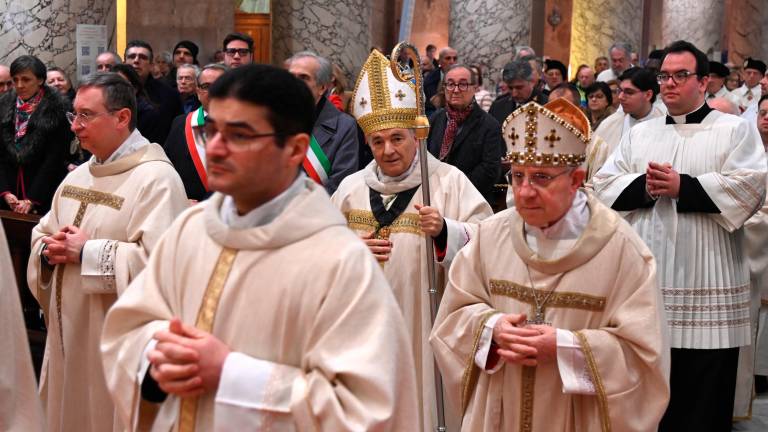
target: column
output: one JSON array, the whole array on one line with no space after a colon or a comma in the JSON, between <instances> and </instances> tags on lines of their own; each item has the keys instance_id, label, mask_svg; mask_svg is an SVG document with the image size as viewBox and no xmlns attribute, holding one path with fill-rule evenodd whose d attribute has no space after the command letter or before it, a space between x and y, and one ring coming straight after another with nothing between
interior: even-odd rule
<instances>
[{"instance_id":1,"label":"column","mask_svg":"<svg viewBox=\"0 0 768 432\"><path fill-rule=\"evenodd\" d=\"M575 71L578 66L582 64L593 66L596 58L600 56L608 56L608 50L613 43L617 42L630 43L634 52L639 52L642 35L643 7L643 0L576 0L573 5L571 41L570 69Z\"/></svg>"},{"instance_id":2,"label":"column","mask_svg":"<svg viewBox=\"0 0 768 432\"><path fill-rule=\"evenodd\" d=\"M337 64L346 72L350 79L350 87L355 81L360 70L368 55L371 42L370 30L371 16L371 0L342 0L331 2L320 0L281 0L273 2L273 26L272 30L273 46L273 62L279 65L294 53L305 50L311 50Z\"/></svg>"},{"instance_id":3,"label":"column","mask_svg":"<svg viewBox=\"0 0 768 432\"><path fill-rule=\"evenodd\" d=\"M662 39L665 45L677 40L687 40L711 57L714 53L722 51L723 47L720 46L721 33L724 21L724 0L664 0L662 8ZM755 3L761 0L750 0Z\"/></svg>"},{"instance_id":4,"label":"column","mask_svg":"<svg viewBox=\"0 0 768 432\"><path fill-rule=\"evenodd\" d=\"M458 51L459 62L465 64L479 63L487 71L485 88L493 92L499 79L504 65L511 60L514 46L530 44L532 0L451 0L449 44Z\"/></svg>"},{"instance_id":5,"label":"column","mask_svg":"<svg viewBox=\"0 0 768 432\"><path fill-rule=\"evenodd\" d=\"M114 45L115 7L115 0L0 0L0 9L2 16L0 23L0 64L9 65L16 58L22 55L35 55L48 66L58 66L66 71L72 80L76 80L76 24L90 24L107 25L110 45Z\"/></svg>"}]
</instances>

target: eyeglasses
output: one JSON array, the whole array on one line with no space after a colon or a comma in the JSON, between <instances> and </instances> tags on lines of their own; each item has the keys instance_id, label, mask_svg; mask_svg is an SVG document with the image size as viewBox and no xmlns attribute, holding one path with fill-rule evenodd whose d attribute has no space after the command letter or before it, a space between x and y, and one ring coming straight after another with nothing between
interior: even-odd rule
<instances>
[{"instance_id":1,"label":"eyeglasses","mask_svg":"<svg viewBox=\"0 0 768 432\"><path fill-rule=\"evenodd\" d=\"M445 88L449 91L454 91L457 89L461 92L467 91L468 87L469 89L470 84L465 82L456 83L452 82L450 82L445 84Z\"/></svg>"},{"instance_id":2,"label":"eyeglasses","mask_svg":"<svg viewBox=\"0 0 768 432\"><path fill-rule=\"evenodd\" d=\"M251 50L247 48L228 48L225 50L225 54L234 58L235 54L239 54L242 58L243 57L251 53Z\"/></svg>"},{"instance_id":3,"label":"eyeglasses","mask_svg":"<svg viewBox=\"0 0 768 432\"><path fill-rule=\"evenodd\" d=\"M114 110L110 110L105 112L93 114L94 113L78 113L68 112L65 114L68 121L72 126L76 123L82 127L86 126L97 117L114 113Z\"/></svg>"},{"instance_id":4,"label":"eyeglasses","mask_svg":"<svg viewBox=\"0 0 768 432\"><path fill-rule=\"evenodd\" d=\"M697 73L686 70L682 70L671 74L666 72L661 72L656 75L658 84L662 85L666 85L670 77L676 85L680 85L686 82L690 76L695 76Z\"/></svg>"},{"instance_id":5,"label":"eyeglasses","mask_svg":"<svg viewBox=\"0 0 768 432\"><path fill-rule=\"evenodd\" d=\"M198 83L198 85L197 87L199 90L207 92L212 84L213 83Z\"/></svg>"},{"instance_id":6,"label":"eyeglasses","mask_svg":"<svg viewBox=\"0 0 768 432\"><path fill-rule=\"evenodd\" d=\"M219 130L215 123L206 121L203 130L203 135L206 141L211 140L218 134L220 134L228 150L232 152L241 152L253 149L259 144L253 141L263 138L270 137L280 137L284 135L276 132L257 134L248 134L226 130Z\"/></svg>"},{"instance_id":7,"label":"eyeglasses","mask_svg":"<svg viewBox=\"0 0 768 432\"><path fill-rule=\"evenodd\" d=\"M762 118L768 115L768 110L764 110L762 109L758 111L758 118Z\"/></svg>"},{"instance_id":8,"label":"eyeglasses","mask_svg":"<svg viewBox=\"0 0 768 432\"><path fill-rule=\"evenodd\" d=\"M607 97L601 92L596 92L591 94L590 94L586 97L589 99L604 99Z\"/></svg>"},{"instance_id":9,"label":"eyeglasses","mask_svg":"<svg viewBox=\"0 0 768 432\"><path fill-rule=\"evenodd\" d=\"M149 61L149 57L147 54L139 53L130 53L126 55L126 59L129 60L133 60L137 58L143 61Z\"/></svg>"},{"instance_id":10,"label":"eyeglasses","mask_svg":"<svg viewBox=\"0 0 768 432\"><path fill-rule=\"evenodd\" d=\"M539 172L532 173L531 176L526 177L523 173L518 171L512 172L508 172L506 176L508 183L517 188L522 187L522 185L526 183L530 186L537 189L543 189L548 187L556 178L571 172L573 170L569 169L554 175L550 175Z\"/></svg>"}]
</instances>

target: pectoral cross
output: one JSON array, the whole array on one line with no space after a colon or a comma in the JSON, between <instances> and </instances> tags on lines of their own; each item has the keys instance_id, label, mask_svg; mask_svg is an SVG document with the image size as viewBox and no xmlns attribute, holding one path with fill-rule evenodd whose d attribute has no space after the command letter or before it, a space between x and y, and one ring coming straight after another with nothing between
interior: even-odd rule
<instances>
[{"instance_id":1,"label":"pectoral cross","mask_svg":"<svg viewBox=\"0 0 768 432\"><path fill-rule=\"evenodd\" d=\"M552 326L552 322L544 320L544 311L541 309L536 309L533 315L533 319L526 320L526 325L541 325Z\"/></svg>"},{"instance_id":2,"label":"pectoral cross","mask_svg":"<svg viewBox=\"0 0 768 432\"><path fill-rule=\"evenodd\" d=\"M556 130L552 129L549 135L545 136L544 138L545 140L550 142L550 147L552 148L554 147L556 142L561 140L561 137L557 136L556 134Z\"/></svg>"},{"instance_id":3,"label":"pectoral cross","mask_svg":"<svg viewBox=\"0 0 768 432\"><path fill-rule=\"evenodd\" d=\"M82 222L86 210L89 204L108 206L116 210L120 210L124 202L124 198L116 195L78 187L70 185L65 185L62 190L61 197L73 199L80 202L79 206L72 225L79 228ZM65 267L65 264L60 264L56 276L55 286L56 292L56 303L57 315L62 353L64 356L64 347L62 317L62 285Z\"/></svg>"}]
</instances>

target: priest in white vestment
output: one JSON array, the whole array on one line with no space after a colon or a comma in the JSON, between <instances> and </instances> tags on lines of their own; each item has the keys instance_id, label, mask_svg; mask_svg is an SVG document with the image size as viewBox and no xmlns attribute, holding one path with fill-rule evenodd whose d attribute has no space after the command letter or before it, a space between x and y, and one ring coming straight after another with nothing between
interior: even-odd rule
<instances>
[{"instance_id":1,"label":"priest in white vestment","mask_svg":"<svg viewBox=\"0 0 768 432\"><path fill-rule=\"evenodd\" d=\"M704 95L708 79L708 61L703 53L690 43L680 40L668 46L660 74L661 93L670 114L635 126L595 177L594 188L601 201L621 212L653 252L659 266L658 277L670 327L672 352L670 406L661 425L660 431L696 430L701 431L730 431L739 347L750 344L750 283L744 247L743 224L763 205L766 188L766 157L755 127L738 117L712 110L705 102Z\"/></svg>"},{"instance_id":2,"label":"priest in white vestment","mask_svg":"<svg viewBox=\"0 0 768 432\"><path fill-rule=\"evenodd\" d=\"M457 251L470 240L478 222L492 215L491 208L465 175L455 167L441 162L427 152L431 206L423 206L418 144L414 134L417 112L416 90L411 82L402 82L394 77L389 60L375 49L363 67L353 98L353 113L363 129L375 159L366 168L344 179L331 199L345 216L349 227L364 238L378 258L403 313L410 334L419 385L420 412L423 417L423 430L431 431L437 428L437 406L433 357L428 338L432 328L425 234L433 240L435 256L440 264L438 282L444 286L445 273ZM455 424L457 409L446 409L447 425ZM400 92L406 96L398 99ZM408 116L401 115L407 109Z\"/></svg>"},{"instance_id":3,"label":"priest in white vestment","mask_svg":"<svg viewBox=\"0 0 768 432\"><path fill-rule=\"evenodd\" d=\"M0 224L0 321L0 391L0 430L12 432L44 432L45 419L36 389L36 380L21 305L8 246L2 224Z\"/></svg>"},{"instance_id":4,"label":"priest in white vestment","mask_svg":"<svg viewBox=\"0 0 768 432\"><path fill-rule=\"evenodd\" d=\"M631 128L637 124L666 114L655 104L659 89L655 74L652 70L634 67L623 72L619 79L619 102L622 109L612 114L600 123L599 127L594 131L593 142L599 142L603 145L593 145L589 147L587 153L588 179L592 178L602 166L624 137L628 135ZM594 139L599 136L601 140Z\"/></svg>"},{"instance_id":5,"label":"priest in white vestment","mask_svg":"<svg viewBox=\"0 0 768 432\"><path fill-rule=\"evenodd\" d=\"M51 209L33 230L31 255L28 266L29 288L44 310L48 332L40 381L40 391L50 431L87 431L101 432L113 430L113 408L101 368L99 338L108 309L127 286L143 269L150 253L167 227L187 206L186 196L180 178L160 146L147 141L136 128L136 110L135 91L117 74L99 74L81 84L74 102L74 113L69 114L72 127L82 146L94 155L91 160L69 173L55 192Z\"/></svg>"},{"instance_id":6,"label":"priest in white vestment","mask_svg":"<svg viewBox=\"0 0 768 432\"><path fill-rule=\"evenodd\" d=\"M108 315L102 339L104 371L121 420L126 430L181 431L416 431L420 427L412 355L403 318L379 265L361 240L348 229L341 213L331 204L324 189L299 172L309 144L315 103L307 86L286 71L265 65L249 65L228 72L211 85L206 150L209 186L218 193L181 215L163 236L144 273L123 294Z\"/></svg>"},{"instance_id":7,"label":"priest in white vestment","mask_svg":"<svg viewBox=\"0 0 768 432\"><path fill-rule=\"evenodd\" d=\"M628 224L580 186L585 178L585 151L590 134L588 118L576 107L561 98L542 107L531 102L510 116L502 132L510 147L511 185L515 194L515 206L481 222L473 240L459 252L452 265L448 285L430 340L449 394L461 407L463 432L502 431L524 432L539 431L654 431L668 401L668 343L653 256ZM632 415L641 406L642 415Z\"/></svg>"}]
</instances>

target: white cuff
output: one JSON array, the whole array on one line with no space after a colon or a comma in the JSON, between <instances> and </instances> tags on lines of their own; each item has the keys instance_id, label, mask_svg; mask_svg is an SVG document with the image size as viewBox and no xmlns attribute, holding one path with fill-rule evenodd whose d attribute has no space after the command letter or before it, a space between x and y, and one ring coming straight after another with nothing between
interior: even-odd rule
<instances>
[{"instance_id":1,"label":"white cuff","mask_svg":"<svg viewBox=\"0 0 768 432\"><path fill-rule=\"evenodd\" d=\"M577 394L592 395L596 394L596 390L587 366L585 357L580 345L572 332L567 330L556 329L557 341L557 362L560 375L563 385L562 393L571 394Z\"/></svg>"},{"instance_id":2,"label":"white cuff","mask_svg":"<svg viewBox=\"0 0 768 432\"><path fill-rule=\"evenodd\" d=\"M447 269L450 265L458 252L470 239L470 234L464 223L453 220L448 218L444 218L447 233L445 254L442 261L438 261L441 265Z\"/></svg>"},{"instance_id":3,"label":"white cuff","mask_svg":"<svg viewBox=\"0 0 768 432\"><path fill-rule=\"evenodd\" d=\"M116 292L115 275L115 257L119 241L105 239L87 240L82 249L81 270L81 276L84 276L83 281L83 290L90 293L109 292Z\"/></svg>"},{"instance_id":4,"label":"white cuff","mask_svg":"<svg viewBox=\"0 0 768 432\"><path fill-rule=\"evenodd\" d=\"M492 369L486 369L489 354L492 341L494 327L499 318L504 314L498 313L489 318L485 323L480 338L477 351L474 358L475 363L480 369L485 371L489 374L493 374L499 370L504 363L500 360Z\"/></svg>"}]
</instances>

